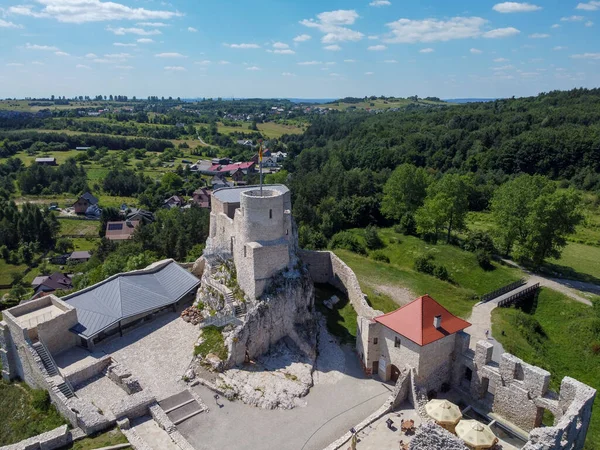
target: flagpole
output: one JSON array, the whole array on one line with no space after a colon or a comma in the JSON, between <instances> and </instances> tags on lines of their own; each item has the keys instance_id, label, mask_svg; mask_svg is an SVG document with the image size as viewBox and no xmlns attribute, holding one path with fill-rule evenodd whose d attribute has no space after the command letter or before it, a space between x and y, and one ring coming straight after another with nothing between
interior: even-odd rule
<instances>
[{"instance_id":1,"label":"flagpole","mask_svg":"<svg viewBox=\"0 0 600 450\"><path fill-rule=\"evenodd\" d=\"M262 198L263 194L263 168L262 170L263 164L263 154L262 141L260 142L259 153L259 162L260 182L260 195Z\"/></svg>"}]
</instances>

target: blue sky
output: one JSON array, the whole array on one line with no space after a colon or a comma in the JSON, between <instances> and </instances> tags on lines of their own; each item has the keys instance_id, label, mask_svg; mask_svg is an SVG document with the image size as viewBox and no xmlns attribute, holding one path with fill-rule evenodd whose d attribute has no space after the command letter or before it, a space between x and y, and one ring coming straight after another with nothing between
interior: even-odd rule
<instances>
[{"instance_id":1,"label":"blue sky","mask_svg":"<svg viewBox=\"0 0 600 450\"><path fill-rule=\"evenodd\" d=\"M600 86L600 0L532 0L528 2L505 2L482 0L179 0L163 1L147 0L0 0L0 97L117 94L142 97L150 95L182 97L279 97L324 98L372 95L460 97L499 97L533 95L546 90Z\"/></svg>"}]
</instances>

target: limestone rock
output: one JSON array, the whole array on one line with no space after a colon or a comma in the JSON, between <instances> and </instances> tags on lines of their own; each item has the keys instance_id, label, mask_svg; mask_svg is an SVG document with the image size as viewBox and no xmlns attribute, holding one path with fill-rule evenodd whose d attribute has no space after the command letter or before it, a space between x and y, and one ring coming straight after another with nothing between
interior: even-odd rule
<instances>
[{"instance_id":1,"label":"limestone rock","mask_svg":"<svg viewBox=\"0 0 600 450\"><path fill-rule=\"evenodd\" d=\"M455 450L469 450L460 439L434 423L428 422L430 423L425 423L418 428L410 444L410 450L430 450L434 449Z\"/></svg>"},{"instance_id":2,"label":"limestone rock","mask_svg":"<svg viewBox=\"0 0 600 450\"><path fill-rule=\"evenodd\" d=\"M190 381L194 379L196 375L196 374L193 368L190 368L185 374L184 376L186 380Z\"/></svg>"}]
</instances>

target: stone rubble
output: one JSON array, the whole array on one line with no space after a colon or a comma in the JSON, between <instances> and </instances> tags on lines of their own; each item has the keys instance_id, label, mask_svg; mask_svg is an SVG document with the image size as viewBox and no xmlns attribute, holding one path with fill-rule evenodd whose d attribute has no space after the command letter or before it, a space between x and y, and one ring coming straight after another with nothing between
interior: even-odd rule
<instances>
[{"instance_id":1,"label":"stone rubble","mask_svg":"<svg viewBox=\"0 0 600 450\"><path fill-rule=\"evenodd\" d=\"M194 306L190 306L182 311L181 317L184 321L193 325L197 325L203 320L203 316L201 312Z\"/></svg>"}]
</instances>

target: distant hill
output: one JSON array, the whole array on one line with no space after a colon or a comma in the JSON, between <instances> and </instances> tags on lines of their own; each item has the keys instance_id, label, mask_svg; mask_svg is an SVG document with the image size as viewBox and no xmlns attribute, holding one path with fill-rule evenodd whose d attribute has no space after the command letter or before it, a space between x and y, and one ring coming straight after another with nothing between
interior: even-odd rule
<instances>
[{"instance_id":1,"label":"distant hill","mask_svg":"<svg viewBox=\"0 0 600 450\"><path fill-rule=\"evenodd\" d=\"M498 98L457 98L455 99L444 99L445 102L452 103L460 104L471 103L483 103L498 100Z\"/></svg>"}]
</instances>

